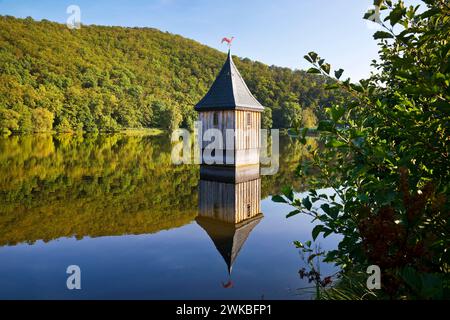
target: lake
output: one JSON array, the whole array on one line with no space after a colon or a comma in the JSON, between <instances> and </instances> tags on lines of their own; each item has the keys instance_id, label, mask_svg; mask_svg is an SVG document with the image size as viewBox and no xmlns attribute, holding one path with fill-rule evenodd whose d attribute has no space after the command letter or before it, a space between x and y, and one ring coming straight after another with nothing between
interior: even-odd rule
<instances>
[{"instance_id":1,"label":"lake","mask_svg":"<svg viewBox=\"0 0 450 320\"><path fill-rule=\"evenodd\" d=\"M286 215L292 210L289 206L271 201L271 195L278 194L283 186L292 185L297 193L306 192L308 183L295 177L294 171L302 156L306 156L305 147L283 136L280 147L280 169L276 175L259 177L255 200L261 213L250 222L232 228L211 220L205 221L201 219L200 201L210 194L209 187L201 187L199 165L186 165L176 166L171 164L171 145L168 137L122 134L99 134L95 135L43 135L0 137L0 299L313 299L312 292L298 289L312 286L298 276L298 272L305 264L292 242L310 240L313 226L309 217L300 214L286 220ZM81 290L68 290L66 268L71 265L78 265L81 271ZM336 238L332 236L319 242L323 250L336 247ZM332 272L335 267L323 263L322 272Z\"/></svg>"}]
</instances>

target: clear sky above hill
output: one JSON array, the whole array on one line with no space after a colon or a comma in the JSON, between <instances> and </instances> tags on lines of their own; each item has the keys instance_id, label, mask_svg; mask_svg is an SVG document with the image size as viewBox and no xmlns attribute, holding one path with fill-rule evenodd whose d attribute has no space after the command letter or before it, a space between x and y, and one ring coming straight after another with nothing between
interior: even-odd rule
<instances>
[{"instance_id":1,"label":"clear sky above hill","mask_svg":"<svg viewBox=\"0 0 450 320\"><path fill-rule=\"evenodd\" d=\"M308 64L302 57L312 49L332 64L335 69L342 68L346 71L344 75L356 80L367 76L370 72L370 61L377 57L377 46L371 35L376 31L375 25L362 19L365 12L370 8L373 1L369 0L197 0L103 0L96 1L82 0L0 0L0 14L21 17L30 16L37 20L44 19L65 23L69 15L65 12L68 6L74 4L81 8L81 23L88 24L152 27L187 37L225 52L226 46L219 43L223 36L236 36L232 52L237 55L266 63L293 68L309 68Z\"/></svg>"}]
</instances>

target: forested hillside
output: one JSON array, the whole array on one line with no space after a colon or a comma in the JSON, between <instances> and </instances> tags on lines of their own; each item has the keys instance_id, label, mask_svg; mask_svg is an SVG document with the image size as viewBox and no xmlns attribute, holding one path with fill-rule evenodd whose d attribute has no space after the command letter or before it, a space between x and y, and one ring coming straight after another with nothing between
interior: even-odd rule
<instances>
[{"instance_id":1,"label":"forested hillside","mask_svg":"<svg viewBox=\"0 0 450 320\"><path fill-rule=\"evenodd\" d=\"M79 30L70 30L64 25L43 20L38 22L30 18L20 19L0 15L0 131L4 133L40 132L54 130L59 132L84 131L110 131L127 128L155 127L165 129L180 127L191 127L196 117L193 107L206 92L218 73L226 57L224 53L179 36L149 28L136 28L84 26ZM326 81L323 77L289 69L265 65L261 63L235 57L235 62L253 93L266 108L263 120L264 127L288 127L302 123L309 126L315 126L316 116L321 117L323 108L332 101L341 98L338 94L325 90Z\"/></svg>"}]
</instances>

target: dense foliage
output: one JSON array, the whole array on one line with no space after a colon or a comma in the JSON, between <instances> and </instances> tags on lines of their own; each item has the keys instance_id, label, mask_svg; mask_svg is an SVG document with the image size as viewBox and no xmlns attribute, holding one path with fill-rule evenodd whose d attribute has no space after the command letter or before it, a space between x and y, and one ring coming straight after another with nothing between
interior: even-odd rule
<instances>
[{"instance_id":1,"label":"dense foliage","mask_svg":"<svg viewBox=\"0 0 450 320\"><path fill-rule=\"evenodd\" d=\"M209 88L226 58L225 54L183 37L148 28L133 28L90 26L83 26L78 30L70 30L66 26L44 20L39 22L30 18L18 19L7 16L0 16L0 130L5 133L16 132L40 132L52 129L59 132L84 131L111 131L123 128L155 127L169 129L180 126L191 127L197 115L193 108ZM342 95L324 90L328 79L304 72L266 65L246 59L235 58L235 62L253 93L267 108L264 114L263 123L265 127L289 127L301 121L310 125L323 115L324 107L342 98Z\"/></svg>"},{"instance_id":2,"label":"dense foliage","mask_svg":"<svg viewBox=\"0 0 450 320\"><path fill-rule=\"evenodd\" d=\"M193 166L172 166L170 160L170 145L155 137L127 135L56 135L38 134L0 138L0 245L56 239L62 237L72 237L97 236L150 233L183 225L193 220L197 213L197 180L198 168Z\"/></svg>"},{"instance_id":3,"label":"dense foliage","mask_svg":"<svg viewBox=\"0 0 450 320\"><path fill-rule=\"evenodd\" d=\"M375 291L365 297L416 298L446 298L450 296L449 280L450 216L450 7L447 0L424 0L425 6L407 7L402 1L376 0L375 5L381 7L384 19L380 22L383 29L373 35L380 42L379 60L374 62L377 73L368 79L355 84L348 80L339 82L339 86L346 89L353 96L345 104L335 105L327 110L329 117L319 123L318 130L325 146L324 150L312 150L313 159L305 159L297 171L301 175L307 174L313 167L318 173L314 180L317 188L302 199L296 199L289 188L284 189L284 197L278 196L274 200L292 203L298 209L291 214L303 212L311 215L321 223L312 232L314 240L321 234L325 237L333 233L341 234L343 238L337 250L321 254L342 267L344 279L361 279L369 265L378 265L381 269L381 291ZM330 77L331 66L312 51L305 58L314 65L310 71ZM332 196L315 190L328 186L334 190ZM334 75L339 80L343 70L337 70ZM373 17L374 11L366 13L365 18ZM304 244L298 242L297 246L304 249Z\"/></svg>"}]
</instances>

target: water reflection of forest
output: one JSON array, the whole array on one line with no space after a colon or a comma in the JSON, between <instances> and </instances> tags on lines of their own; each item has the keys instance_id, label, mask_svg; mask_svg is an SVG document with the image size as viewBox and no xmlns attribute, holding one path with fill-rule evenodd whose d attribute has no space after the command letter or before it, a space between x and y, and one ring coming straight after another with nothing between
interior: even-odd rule
<instances>
[{"instance_id":1,"label":"water reflection of forest","mask_svg":"<svg viewBox=\"0 0 450 320\"><path fill-rule=\"evenodd\" d=\"M17 136L0 138L0 245L12 245L23 242L48 241L62 237L91 237L133 234L145 234L182 226L194 220L198 212L198 193L199 167L195 165L185 166L173 166L170 159L171 147L168 138L133 135L116 134L112 135L59 136L43 135ZM302 183L293 173L302 156L306 155L305 146L284 136L280 148L280 169L277 175L261 177L261 195L263 199L269 195L278 193L283 185L293 185L299 191L303 189ZM314 144L314 139L308 142Z\"/></svg>"}]
</instances>

